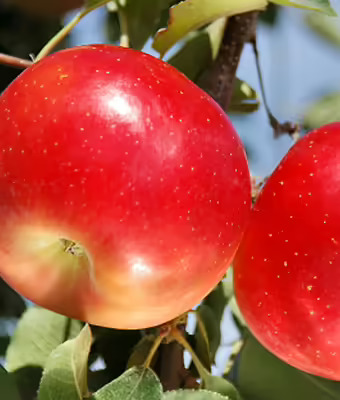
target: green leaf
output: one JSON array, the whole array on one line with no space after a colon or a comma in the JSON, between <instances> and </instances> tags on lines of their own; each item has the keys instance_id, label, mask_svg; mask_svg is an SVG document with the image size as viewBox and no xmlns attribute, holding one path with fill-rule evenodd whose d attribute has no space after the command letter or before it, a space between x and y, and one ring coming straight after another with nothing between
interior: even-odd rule
<instances>
[{"instance_id":1,"label":"green leaf","mask_svg":"<svg viewBox=\"0 0 340 400\"><path fill-rule=\"evenodd\" d=\"M250 85L240 79L236 78L234 85L232 97L231 102L228 109L228 113L242 114L247 113L251 113L256 111L259 109L260 103L257 93Z\"/></svg>"},{"instance_id":2,"label":"green leaf","mask_svg":"<svg viewBox=\"0 0 340 400\"><path fill-rule=\"evenodd\" d=\"M11 374L15 380L22 399L27 400L36 400L38 390L42 375L43 369L40 367L27 366L19 369L11 373Z\"/></svg>"},{"instance_id":3,"label":"green leaf","mask_svg":"<svg viewBox=\"0 0 340 400\"><path fill-rule=\"evenodd\" d=\"M201 31L198 31L192 34L178 52L167 61L169 63L182 72L191 80L196 81L202 72L211 64L212 60L216 57L220 46L226 22L226 18L220 18Z\"/></svg>"},{"instance_id":4,"label":"green leaf","mask_svg":"<svg viewBox=\"0 0 340 400\"><path fill-rule=\"evenodd\" d=\"M85 5L85 9L95 9L104 5L108 3L109 3L110 0L85 0L84 5Z\"/></svg>"},{"instance_id":5,"label":"green leaf","mask_svg":"<svg viewBox=\"0 0 340 400\"><path fill-rule=\"evenodd\" d=\"M234 297L233 295L229 301L228 305L230 308L234 316L237 320L241 326L245 327L246 325L246 324L245 320L237 303L235 295Z\"/></svg>"},{"instance_id":6,"label":"green leaf","mask_svg":"<svg viewBox=\"0 0 340 400\"><path fill-rule=\"evenodd\" d=\"M180 390L176 391L166 392L164 395L163 400L231 400L231 399L225 396L205 390Z\"/></svg>"},{"instance_id":7,"label":"green leaf","mask_svg":"<svg viewBox=\"0 0 340 400\"><path fill-rule=\"evenodd\" d=\"M204 388L212 392L218 393L224 396L226 396L231 400L242 400L241 396L238 392L234 385L228 381L226 379L219 376L218 376L209 375L204 378Z\"/></svg>"},{"instance_id":8,"label":"green leaf","mask_svg":"<svg viewBox=\"0 0 340 400\"><path fill-rule=\"evenodd\" d=\"M314 104L307 110L305 114L303 124L308 128L317 128L321 126L329 123L336 122L340 120L340 92L336 92L323 97L319 101Z\"/></svg>"},{"instance_id":9,"label":"green leaf","mask_svg":"<svg viewBox=\"0 0 340 400\"><path fill-rule=\"evenodd\" d=\"M142 366L150 352L150 351L153 346L155 340L155 336L153 335L146 335L140 340L134 348L133 351L130 356L127 364L127 368L130 368L136 366Z\"/></svg>"},{"instance_id":10,"label":"green leaf","mask_svg":"<svg viewBox=\"0 0 340 400\"><path fill-rule=\"evenodd\" d=\"M197 29L221 17L225 17L250 11L265 8L268 3L267 0L186 0L174 6L170 10L170 16L168 28L159 30L154 40L153 47L163 56L176 43L185 37L188 33Z\"/></svg>"},{"instance_id":11,"label":"green leaf","mask_svg":"<svg viewBox=\"0 0 340 400\"><path fill-rule=\"evenodd\" d=\"M17 317L21 316L24 311L25 311L26 307L25 303L22 297L9 286L4 280L0 278L0 317Z\"/></svg>"},{"instance_id":12,"label":"green leaf","mask_svg":"<svg viewBox=\"0 0 340 400\"><path fill-rule=\"evenodd\" d=\"M88 363L88 358L92 342L92 337L90 329L87 324L76 338L64 342L53 351L48 358L41 382L38 395L38 400L81 400L85 397L88 397L87 379Z\"/></svg>"},{"instance_id":13,"label":"green leaf","mask_svg":"<svg viewBox=\"0 0 340 400\"><path fill-rule=\"evenodd\" d=\"M6 356L5 355L10 341L10 337L8 336L0 336L0 357Z\"/></svg>"},{"instance_id":14,"label":"green leaf","mask_svg":"<svg viewBox=\"0 0 340 400\"><path fill-rule=\"evenodd\" d=\"M210 316L206 315L205 316L208 323L208 320L215 321L214 326L219 328L216 329L212 327L214 329L214 333L210 333L212 339L214 340L210 342L210 349L213 359L221 341L221 332L220 327L225 308L228 303L228 298L225 294L222 282L220 282L210 294L203 300L202 304L210 308L209 313L207 310L206 314L210 313ZM207 329L209 329L207 324Z\"/></svg>"},{"instance_id":15,"label":"green leaf","mask_svg":"<svg viewBox=\"0 0 340 400\"><path fill-rule=\"evenodd\" d=\"M280 5L306 9L322 12L330 16L335 16L337 15L333 8L332 7L329 0L269 0L272 2Z\"/></svg>"},{"instance_id":16,"label":"green leaf","mask_svg":"<svg viewBox=\"0 0 340 400\"><path fill-rule=\"evenodd\" d=\"M312 400L335 400L340 398L340 383L312 376L296 369L285 363L266 350L254 337L248 336L235 369L236 375L236 383L241 394L245 399L260 400L301 400L305 399Z\"/></svg>"},{"instance_id":17,"label":"green leaf","mask_svg":"<svg viewBox=\"0 0 340 400\"><path fill-rule=\"evenodd\" d=\"M330 43L335 45L339 47L340 45L340 35L339 18L331 19L326 16L322 14L316 13L310 13L306 15L306 21L309 27L320 36L325 39Z\"/></svg>"},{"instance_id":18,"label":"green leaf","mask_svg":"<svg viewBox=\"0 0 340 400\"><path fill-rule=\"evenodd\" d=\"M205 304L201 304L197 310L198 318L200 318L205 328L206 332L206 338L202 333L197 323L195 335L196 343L195 350L197 354L204 366L210 370L211 365L214 361L216 352L220 344L221 335L220 330L220 325L213 311L209 306Z\"/></svg>"},{"instance_id":19,"label":"green leaf","mask_svg":"<svg viewBox=\"0 0 340 400\"><path fill-rule=\"evenodd\" d=\"M20 397L18 389L16 385L14 377L10 374L0 365L0 392L1 398L8 400L20 400Z\"/></svg>"},{"instance_id":20,"label":"green leaf","mask_svg":"<svg viewBox=\"0 0 340 400\"><path fill-rule=\"evenodd\" d=\"M121 3L122 5L119 12L123 13L126 21L128 34L131 48L141 49L147 40L155 31L160 21L161 13L166 5L163 0L126 0L122 1L117 0L117 3Z\"/></svg>"},{"instance_id":21,"label":"green leaf","mask_svg":"<svg viewBox=\"0 0 340 400\"><path fill-rule=\"evenodd\" d=\"M7 350L6 360L8 370L13 371L28 366L44 367L47 359L51 352L60 344L64 341L66 331L68 327L69 320L68 318L45 309L37 307L31 307L25 312L20 320ZM71 338L77 335L81 329L81 323L72 319L69 328L69 337Z\"/></svg>"},{"instance_id":22,"label":"green leaf","mask_svg":"<svg viewBox=\"0 0 340 400\"><path fill-rule=\"evenodd\" d=\"M118 378L102 388L91 397L91 400L124 400L122 399L131 400L162 400L162 385L153 371L149 369L133 367Z\"/></svg>"}]
</instances>

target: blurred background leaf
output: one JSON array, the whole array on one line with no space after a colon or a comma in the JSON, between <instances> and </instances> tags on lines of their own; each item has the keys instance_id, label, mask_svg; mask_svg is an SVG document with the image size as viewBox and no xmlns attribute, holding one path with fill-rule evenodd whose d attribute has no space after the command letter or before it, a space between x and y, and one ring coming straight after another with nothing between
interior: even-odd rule
<instances>
[{"instance_id":1,"label":"blurred background leaf","mask_svg":"<svg viewBox=\"0 0 340 400\"><path fill-rule=\"evenodd\" d=\"M60 17L54 17L46 18L30 15L13 6L7 0L6 2L0 1L0 52L27 59L29 59L30 54L37 54L48 40L62 27ZM7 86L21 71L0 64L0 94Z\"/></svg>"},{"instance_id":2,"label":"blurred background leaf","mask_svg":"<svg viewBox=\"0 0 340 400\"><path fill-rule=\"evenodd\" d=\"M326 95L309 107L305 113L303 122L305 127L309 129L313 129L329 123L340 121L340 92L337 92Z\"/></svg>"},{"instance_id":3,"label":"blurred background leaf","mask_svg":"<svg viewBox=\"0 0 340 400\"><path fill-rule=\"evenodd\" d=\"M248 334L245 343L237 361L234 366L229 376L233 379L244 400L326 400L335 400L340 398L340 383L312 376L304 373L294 368L280 360L264 348L252 335Z\"/></svg>"},{"instance_id":4,"label":"blurred background leaf","mask_svg":"<svg viewBox=\"0 0 340 400\"><path fill-rule=\"evenodd\" d=\"M269 0L275 3L281 5L307 9L322 12L330 16L335 16L336 14L334 10L331 5L329 0Z\"/></svg>"},{"instance_id":5,"label":"blurred background leaf","mask_svg":"<svg viewBox=\"0 0 340 400\"><path fill-rule=\"evenodd\" d=\"M6 363L8 371L14 371L21 368L29 366L40 367L44 367L47 359L51 352L66 339L74 337L80 332L82 326L80 322L75 320L69 320L68 318L45 309L38 307L30 307L24 314L20 320L9 345L6 356Z\"/></svg>"},{"instance_id":6,"label":"blurred background leaf","mask_svg":"<svg viewBox=\"0 0 340 400\"><path fill-rule=\"evenodd\" d=\"M154 34L157 26L159 26L162 10L169 5L163 0L125 0L121 2L117 0L117 4L121 3L122 4L119 8L122 14L122 18L126 19L127 29L130 41L130 45L135 49L142 49L142 48L149 37Z\"/></svg>"},{"instance_id":7,"label":"blurred background leaf","mask_svg":"<svg viewBox=\"0 0 340 400\"><path fill-rule=\"evenodd\" d=\"M11 374L9 374L0 364L0 388L1 398L5 400L21 400L21 399L15 380Z\"/></svg>"},{"instance_id":8,"label":"blurred background leaf","mask_svg":"<svg viewBox=\"0 0 340 400\"><path fill-rule=\"evenodd\" d=\"M340 17L334 18L330 18L322 14L312 13L308 13L305 18L307 25L317 34L328 42L340 48Z\"/></svg>"},{"instance_id":9,"label":"blurred background leaf","mask_svg":"<svg viewBox=\"0 0 340 400\"><path fill-rule=\"evenodd\" d=\"M20 317L25 310L26 309L26 305L22 297L9 286L5 281L0 278L0 317Z\"/></svg>"}]
</instances>

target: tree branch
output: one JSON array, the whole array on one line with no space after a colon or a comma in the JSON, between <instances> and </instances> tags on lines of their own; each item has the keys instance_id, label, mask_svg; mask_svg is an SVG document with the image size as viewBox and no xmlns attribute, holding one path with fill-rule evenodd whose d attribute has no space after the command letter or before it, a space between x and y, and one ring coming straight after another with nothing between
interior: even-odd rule
<instances>
[{"instance_id":1,"label":"tree branch","mask_svg":"<svg viewBox=\"0 0 340 400\"><path fill-rule=\"evenodd\" d=\"M14 68L23 69L30 67L33 63L32 61L8 55L1 53L0 54L0 64L6 65Z\"/></svg>"},{"instance_id":2,"label":"tree branch","mask_svg":"<svg viewBox=\"0 0 340 400\"><path fill-rule=\"evenodd\" d=\"M228 19L221 46L217 57L209 69L205 72L200 80L199 85L216 100L225 111L227 111L231 100L236 73L238 67L244 44L250 41L255 34L257 19L259 11L253 11L233 16Z\"/></svg>"},{"instance_id":3,"label":"tree branch","mask_svg":"<svg viewBox=\"0 0 340 400\"><path fill-rule=\"evenodd\" d=\"M226 27L219 52L216 59L212 64L202 75L199 81L199 85L217 101L226 112L232 99L233 87L239 62L243 49L245 43L249 42L256 32L256 25L258 14L258 10L238 15L229 18ZM183 349L178 343L174 342L173 343L162 345L160 349L160 357L158 361L156 369L165 390L173 390L188 384L183 361ZM189 384L194 385L194 380Z\"/></svg>"}]
</instances>

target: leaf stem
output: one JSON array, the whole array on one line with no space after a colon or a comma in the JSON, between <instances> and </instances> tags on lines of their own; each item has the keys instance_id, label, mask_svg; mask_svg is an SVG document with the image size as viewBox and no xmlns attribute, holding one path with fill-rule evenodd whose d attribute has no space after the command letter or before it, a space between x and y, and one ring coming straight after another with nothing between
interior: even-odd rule
<instances>
[{"instance_id":1,"label":"leaf stem","mask_svg":"<svg viewBox=\"0 0 340 400\"><path fill-rule=\"evenodd\" d=\"M261 68L260 63L256 35L251 38L250 42L252 46L255 57L256 66L263 102L270 124L274 131L274 137L276 138L286 133L290 135L295 143L299 139L300 127L298 124L288 121L281 124L276 117L272 113L267 100L266 92L264 86L264 82Z\"/></svg>"},{"instance_id":2,"label":"leaf stem","mask_svg":"<svg viewBox=\"0 0 340 400\"><path fill-rule=\"evenodd\" d=\"M209 375L209 373L203 365L194 351L189 343L177 328L173 328L173 329L170 334L171 337L175 340L181 345L183 346L183 348L189 352L192 358L192 360L203 382L204 381L205 381Z\"/></svg>"},{"instance_id":3,"label":"leaf stem","mask_svg":"<svg viewBox=\"0 0 340 400\"><path fill-rule=\"evenodd\" d=\"M39 61L50 53L61 41L65 39L68 35L83 18L88 14L94 10L108 3L111 0L104 0L99 2L92 6L86 8L78 14L53 37L43 48L37 56L35 62Z\"/></svg>"},{"instance_id":4,"label":"leaf stem","mask_svg":"<svg viewBox=\"0 0 340 400\"><path fill-rule=\"evenodd\" d=\"M163 339L163 337L164 336L160 335L158 336L157 336L154 342L146 359L143 365L145 368L149 368L153 359L153 358L161 343Z\"/></svg>"},{"instance_id":5,"label":"leaf stem","mask_svg":"<svg viewBox=\"0 0 340 400\"><path fill-rule=\"evenodd\" d=\"M199 330L207 344L209 347L209 340L207 331L202 318L198 310L191 310L190 313L192 313L196 316L197 324Z\"/></svg>"}]
</instances>

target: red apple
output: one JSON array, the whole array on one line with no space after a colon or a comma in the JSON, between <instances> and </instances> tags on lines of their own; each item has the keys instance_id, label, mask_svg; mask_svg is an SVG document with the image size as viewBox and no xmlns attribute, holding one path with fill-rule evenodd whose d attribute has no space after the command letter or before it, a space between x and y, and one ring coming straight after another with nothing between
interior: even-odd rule
<instances>
[{"instance_id":1,"label":"red apple","mask_svg":"<svg viewBox=\"0 0 340 400\"><path fill-rule=\"evenodd\" d=\"M97 45L70 49L46 58L21 74L3 94L0 100L0 221L0 272L4 279L27 298L54 311L100 325L118 328L142 328L166 322L193 307L214 287L223 276L241 240L250 212L250 179L244 149L227 116L211 98L179 72L168 64L143 53L118 47Z\"/></svg>"},{"instance_id":2,"label":"red apple","mask_svg":"<svg viewBox=\"0 0 340 400\"><path fill-rule=\"evenodd\" d=\"M25 12L35 15L42 16L56 16L64 14L69 11L83 6L85 0L7 0L12 3Z\"/></svg>"},{"instance_id":3,"label":"red apple","mask_svg":"<svg viewBox=\"0 0 340 400\"><path fill-rule=\"evenodd\" d=\"M323 127L307 135L293 147L270 178L259 196L252 214L251 220L235 260L235 288L238 302L249 327L262 344L269 350L284 361L304 371L334 380L340 380L340 122Z\"/></svg>"}]
</instances>

